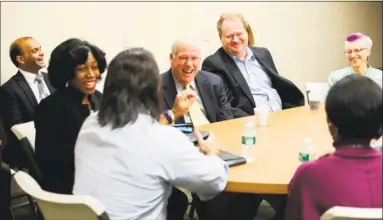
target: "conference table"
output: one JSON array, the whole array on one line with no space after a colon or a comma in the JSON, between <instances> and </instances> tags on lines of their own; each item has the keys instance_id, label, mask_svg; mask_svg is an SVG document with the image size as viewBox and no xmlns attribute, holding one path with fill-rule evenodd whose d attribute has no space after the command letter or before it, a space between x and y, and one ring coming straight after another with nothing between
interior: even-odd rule
<instances>
[{"instance_id":1,"label":"conference table","mask_svg":"<svg viewBox=\"0 0 383 220\"><path fill-rule=\"evenodd\" d=\"M305 148L304 138L311 139L317 155L321 155L333 151L332 139L327 126L324 105L321 105L320 109L316 111L311 111L309 106L305 106L269 113L268 121L268 125L264 127L255 126L256 134L256 144L252 154L255 159L251 162L230 168L229 172L228 183L224 191L251 193L280 194L287 194L288 190L288 185L296 170L300 164L299 159L299 151ZM221 147L221 149L237 155L242 155L241 135L245 127L245 123L250 120L256 123L256 116L249 116L241 118L230 120L199 126L197 129L208 131L212 131Z\"/></svg>"}]
</instances>

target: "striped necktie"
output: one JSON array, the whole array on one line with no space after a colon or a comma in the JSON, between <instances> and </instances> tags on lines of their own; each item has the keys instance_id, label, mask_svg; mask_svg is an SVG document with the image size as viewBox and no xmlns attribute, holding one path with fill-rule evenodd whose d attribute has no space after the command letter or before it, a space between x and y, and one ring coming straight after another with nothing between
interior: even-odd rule
<instances>
[{"instance_id":1,"label":"striped necktie","mask_svg":"<svg viewBox=\"0 0 383 220\"><path fill-rule=\"evenodd\" d=\"M192 122L194 126L198 126L211 123L207 120L207 119L202 110L200 103L198 101L198 97L197 99L192 105L189 110L189 114ZM190 86L190 84L185 84L184 87L184 89L192 89Z\"/></svg>"}]
</instances>

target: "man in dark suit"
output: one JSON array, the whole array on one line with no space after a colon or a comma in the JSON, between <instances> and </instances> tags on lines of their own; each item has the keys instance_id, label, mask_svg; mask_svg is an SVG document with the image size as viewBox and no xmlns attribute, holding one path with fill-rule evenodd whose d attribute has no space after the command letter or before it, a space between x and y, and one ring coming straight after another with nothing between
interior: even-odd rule
<instances>
[{"instance_id":1,"label":"man in dark suit","mask_svg":"<svg viewBox=\"0 0 383 220\"><path fill-rule=\"evenodd\" d=\"M202 105L204 113L208 121L212 123L215 122L233 118L232 114L230 110L230 105L227 101L227 98L224 91L224 86L222 80L218 77L208 72L204 71L200 71L196 70L196 75L192 84L196 87L190 86L193 91L197 91L197 98L196 102L199 102L199 98ZM162 78L164 93L165 108L169 109L173 106L177 93L182 92L183 86L180 82L175 82L174 72L171 68L170 70L162 74ZM180 124L188 122L192 123L192 119L187 115L182 116L175 120L175 124ZM176 84L179 86L177 90Z\"/></svg>"},{"instance_id":2,"label":"man in dark suit","mask_svg":"<svg viewBox=\"0 0 383 220\"><path fill-rule=\"evenodd\" d=\"M193 104L189 109L189 112L181 116L174 112L175 118L174 123L178 124L183 123L193 123L194 126L221 121L233 118L230 104L228 103L223 82L221 78L211 73L199 70L200 66L200 49L197 43L191 39L184 39L176 41L173 45L170 57L171 69L162 74L162 80L164 91L164 107L167 109L172 109L173 103L177 95L181 93L185 90L195 92L197 97ZM235 212L238 219L253 219L258 205L261 200L260 196L248 194L222 192L216 197L208 201L201 201L197 195L192 194L194 203L200 219L206 219L213 220L218 219L223 220L232 218L228 213L227 206L235 207L229 212ZM169 216L168 219L179 219L183 214L186 209L187 204L182 204L182 197L186 197L183 193L176 188L173 188L173 193L169 199L168 208L168 215L171 213L169 210L183 210L178 212L178 216ZM205 119L198 119L193 106L195 104L199 105L197 109Z\"/></svg>"},{"instance_id":3,"label":"man in dark suit","mask_svg":"<svg viewBox=\"0 0 383 220\"><path fill-rule=\"evenodd\" d=\"M1 114L4 121L4 125L8 138L8 142L7 147L4 148L4 159L12 165L24 167L26 166L25 158L22 158L17 139L10 130L13 125L29 122L33 120L33 116L35 109L40 101L47 96L54 92L54 88L50 84L46 73L42 73L40 70L45 67L44 54L39 43L31 37L21 37L14 41L10 47L10 57L13 63L18 69L17 73L4 84L0 87L1 109Z\"/></svg>"},{"instance_id":4,"label":"man in dark suit","mask_svg":"<svg viewBox=\"0 0 383 220\"><path fill-rule=\"evenodd\" d=\"M174 43L172 51L170 55L171 69L168 71L162 74L162 80L164 91L164 101L166 109L171 109L177 94L185 90L185 84L190 89L196 93L197 97L196 101L200 108L206 118L205 123L220 121L233 118L227 98L224 90L224 86L221 78L211 73L199 70L200 66L200 50L197 44L191 40L179 40ZM192 123L195 125L200 125L201 123L196 124L195 120L190 112L176 119L175 123Z\"/></svg>"},{"instance_id":5,"label":"man in dark suit","mask_svg":"<svg viewBox=\"0 0 383 220\"><path fill-rule=\"evenodd\" d=\"M200 50L196 42L191 39L184 39L176 41L173 45L170 57L171 69L162 74L162 78L164 97L164 106L165 114L172 115L170 123L182 124L183 123L192 123L196 126L206 124L233 118L232 114L230 110L230 105L227 101L223 83L219 77L207 72L199 70L200 66ZM182 219L188 205L187 198L185 194L177 188L174 188L168 204L168 219ZM186 114L180 115L173 111L173 106L177 95L185 91L196 93L196 99ZM197 113L191 111L199 111Z\"/></svg>"},{"instance_id":6,"label":"man in dark suit","mask_svg":"<svg viewBox=\"0 0 383 220\"><path fill-rule=\"evenodd\" d=\"M289 80L279 75L269 51L265 48L248 46L248 38L245 26L245 19L239 14L222 14L217 25L219 35L222 45L214 54L207 57L202 64L202 69L217 74L223 79L226 86L226 91L233 110L234 117L241 117L255 114L253 110L256 106L267 108L270 112L304 105L304 96L300 90Z\"/></svg>"}]
</instances>

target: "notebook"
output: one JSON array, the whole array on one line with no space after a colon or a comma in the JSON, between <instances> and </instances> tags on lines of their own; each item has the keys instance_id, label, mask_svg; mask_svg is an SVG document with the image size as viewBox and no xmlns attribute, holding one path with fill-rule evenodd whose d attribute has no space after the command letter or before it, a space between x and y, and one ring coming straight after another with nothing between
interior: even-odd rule
<instances>
[{"instance_id":1,"label":"notebook","mask_svg":"<svg viewBox=\"0 0 383 220\"><path fill-rule=\"evenodd\" d=\"M231 167L239 165L244 164L246 163L246 159L244 157L236 155L226 151L220 150L220 152L218 156L227 163L229 167ZM185 124L176 124L172 126L177 128L181 131L187 136L188 136L189 140L195 144L193 145L197 145L197 140L194 133L194 129L193 124L189 123ZM209 135L209 131L201 131L200 129L201 136L202 134L203 139L207 139Z\"/></svg>"}]
</instances>

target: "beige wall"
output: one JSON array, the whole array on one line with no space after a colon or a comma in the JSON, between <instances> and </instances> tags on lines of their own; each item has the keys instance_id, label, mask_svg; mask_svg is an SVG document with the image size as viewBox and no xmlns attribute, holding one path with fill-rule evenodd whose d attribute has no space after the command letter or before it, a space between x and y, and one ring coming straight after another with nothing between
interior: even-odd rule
<instances>
[{"instance_id":1,"label":"beige wall","mask_svg":"<svg viewBox=\"0 0 383 220\"><path fill-rule=\"evenodd\" d=\"M32 36L39 41L45 50L45 58L48 63L50 53L57 44L70 37L79 37L96 44L106 51L109 60L125 47L140 46L153 51L162 72L169 68L168 56L173 39L182 35L194 36L201 41L203 48L203 56L213 53L220 45L216 30L216 21L221 13L227 11L241 12L250 22L255 32L256 44L268 48L271 52L280 74L290 79L297 84L303 92L305 81L325 81L330 71L343 67L347 64L343 53L343 41L346 35L352 32L362 32L370 36L374 42L371 59L371 65L382 67L382 2L339 2L335 3L325 2L280 2L226 3L222 2L210 3L188 3L184 2L160 3L138 3L126 2L116 3L94 2L70 3L2 2L1 7L1 83L9 79L17 71L9 59L8 50L9 46L14 39L26 35Z\"/></svg>"}]
</instances>

